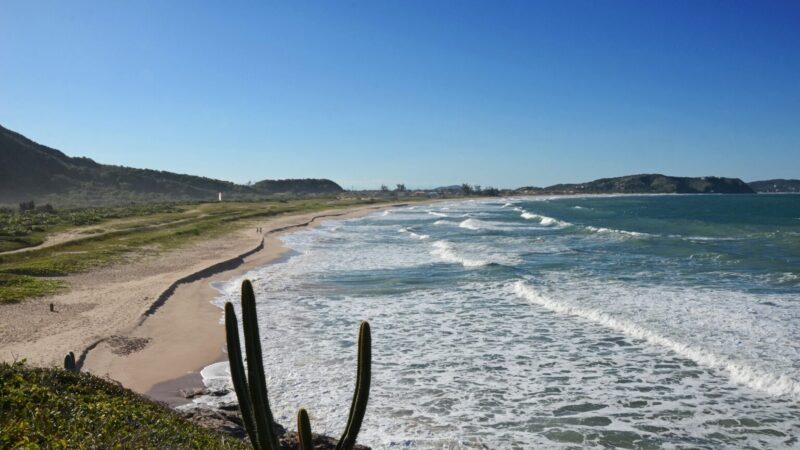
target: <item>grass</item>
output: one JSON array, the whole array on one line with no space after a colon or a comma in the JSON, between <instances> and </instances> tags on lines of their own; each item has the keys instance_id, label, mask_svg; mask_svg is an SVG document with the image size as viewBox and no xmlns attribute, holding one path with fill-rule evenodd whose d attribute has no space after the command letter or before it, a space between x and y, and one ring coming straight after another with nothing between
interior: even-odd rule
<instances>
[{"instance_id":1,"label":"grass","mask_svg":"<svg viewBox=\"0 0 800 450\"><path fill-rule=\"evenodd\" d=\"M29 276L22 276L4 273L0 273L0 298L2 301L11 302L19 301L31 297L37 297L49 295L58 291L64 287L64 283L59 280L44 280Z\"/></svg>"},{"instance_id":2,"label":"grass","mask_svg":"<svg viewBox=\"0 0 800 450\"><path fill-rule=\"evenodd\" d=\"M81 223L78 227L54 220L48 225L35 225L57 232L78 230L76 239L61 244L19 253L0 255L0 304L50 294L66 287L65 282L53 278L86 271L101 266L120 262L139 254L154 254L186 245L201 239L209 239L246 226L256 226L258 220L285 213L311 212L334 208L377 203L372 199L300 199L250 202L194 203L135 209L116 209L111 213L95 208L89 213L74 214L71 223ZM87 222L91 223L99 233L89 234L82 233Z\"/></svg>"},{"instance_id":3,"label":"grass","mask_svg":"<svg viewBox=\"0 0 800 450\"><path fill-rule=\"evenodd\" d=\"M42 243L46 235L72 227L81 226L87 226L109 220L130 217L138 217L173 212L177 211L176 206L171 204L159 203L155 204L142 204L101 208L77 208L61 210L55 210L49 206L22 212L5 209L0 209L0 252L35 246Z\"/></svg>"},{"instance_id":4,"label":"grass","mask_svg":"<svg viewBox=\"0 0 800 450\"><path fill-rule=\"evenodd\" d=\"M76 374L59 369L31 368L19 363L0 363L0 448L16 449L65 448L172 448L245 449L252 448L243 441L200 427L184 419L165 406L146 399L119 385L88 374Z\"/></svg>"}]
</instances>

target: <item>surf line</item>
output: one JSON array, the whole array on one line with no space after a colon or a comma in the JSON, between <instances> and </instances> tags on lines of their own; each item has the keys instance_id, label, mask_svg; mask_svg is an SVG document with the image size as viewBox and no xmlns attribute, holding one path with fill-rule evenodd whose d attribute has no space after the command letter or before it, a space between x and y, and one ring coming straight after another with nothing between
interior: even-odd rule
<instances>
[{"instance_id":1,"label":"surf line","mask_svg":"<svg viewBox=\"0 0 800 450\"><path fill-rule=\"evenodd\" d=\"M708 367L726 372L730 380L736 383L773 396L786 395L796 401L800 401L800 384L785 374L774 374L733 361L723 356L716 355L703 349L676 342L657 333L628 321L616 318L606 313L600 311L573 306L553 300L541 294L523 281L519 280L513 284L513 293L539 306L559 314L577 317L616 331L635 339L642 340L650 344L665 348L681 356Z\"/></svg>"},{"instance_id":2,"label":"surf line","mask_svg":"<svg viewBox=\"0 0 800 450\"><path fill-rule=\"evenodd\" d=\"M133 329L140 327L150 317L154 315L161 306L172 296L179 285L193 282L235 269L242 265L245 259L264 249L264 238L262 237L260 243L254 248L232 258L219 262L180 278L168 286L145 311ZM269 230L264 233L265 235L274 234L297 228L307 227L317 220L325 218L343 216L353 211L317 215L304 222L289 225ZM94 341L83 349L75 365L80 370L84 364L89 353L110 337L102 337ZM366 209L398 208L409 205L403 202L402 204L374 206ZM131 330L124 334L130 334Z\"/></svg>"}]
</instances>

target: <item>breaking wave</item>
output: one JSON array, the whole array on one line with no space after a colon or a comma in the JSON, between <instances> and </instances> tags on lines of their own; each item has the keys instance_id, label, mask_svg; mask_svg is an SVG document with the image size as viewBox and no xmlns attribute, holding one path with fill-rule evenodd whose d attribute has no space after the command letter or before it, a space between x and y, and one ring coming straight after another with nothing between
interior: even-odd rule
<instances>
[{"instance_id":1,"label":"breaking wave","mask_svg":"<svg viewBox=\"0 0 800 450\"><path fill-rule=\"evenodd\" d=\"M737 362L723 356L716 355L702 348L674 341L653 331L626 320L617 318L599 310L574 306L550 298L537 291L525 282L521 280L513 283L513 293L537 305L559 314L567 315L581 318L621 333L631 338L645 341L650 344L666 348L679 355L702 365L725 372L731 380L737 383L771 395L787 395L796 400L800 400L800 384L787 375L772 373Z\"/></svg>"},{"instance_id":2,"label":"breaking wave","mask_svg":"<svg viewBox=\"0 0 800 450\"><path fill-rule=\"evenodd\" d=\"M466 258L461 256L456 253L452 243L442 240L433 243L434 250L431 251L431 254L438 257L447 262L462 264L465 267L475 267L486 266L490 262L483 260Z\"/></svg>"}]
</instances>

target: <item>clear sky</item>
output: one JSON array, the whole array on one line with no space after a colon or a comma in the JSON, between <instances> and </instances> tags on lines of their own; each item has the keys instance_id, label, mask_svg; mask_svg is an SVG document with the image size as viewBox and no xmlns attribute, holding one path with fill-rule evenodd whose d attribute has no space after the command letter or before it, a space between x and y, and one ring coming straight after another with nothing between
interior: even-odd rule
<instances>
[{"instance_id":1,"label":"clear sky","mask_svg":"<svg viewBox=\"0 0 800 450\"><path fill-rule=\"evenodd\" d=\"M757 179L800 176L800 1L521 1L320 1L316 2L68 1L0 0L0 124L73 156L87 156L104 163L168 170L243 182L267 178L328 177L351 189L403 182L410 187L431 187L466 182L503 187L585 181L600 177L649 172L688 176L715 175Z\"/></svg>"}]
</instances>

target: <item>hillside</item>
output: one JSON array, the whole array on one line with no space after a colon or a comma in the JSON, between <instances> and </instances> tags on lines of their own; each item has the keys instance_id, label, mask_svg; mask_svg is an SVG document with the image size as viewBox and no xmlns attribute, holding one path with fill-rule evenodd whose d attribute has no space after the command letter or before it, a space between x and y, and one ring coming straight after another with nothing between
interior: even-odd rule
<instances>
[{"instance_id":1,"label":"hillside","mask_svg":"<svg viewBox=\"0 0 800 450\"><path fill-rule=\"evenodd\" d=\"M176 448L247 449L251 447L243 441L193 424L162 405L148 400L112 382L86 374L75 374L59 369L32 368L19 363L12 364L0 363L0 448Z\"/></svg>"},{"instance_id":2,"label":"hillside","mask_svg":"<svg viewBox=\"0 0 800 450\"><path fill-rule=\"evenodd\" d=\"M772 193L796 193L800 192L800 180L794 179L772 179L770 180L756 181L748 183L751 188L757 192Z\"/></svg>"},{"instance_id":3,"label":"hillside","mask_svg":"<svg viewBox=\"0 0 800 450\"><path fill-rule=\"evenodd\" d=\"M630 194L647 193L754 193L753 189L741 180L736 178L712 177L675 177L658 174L642 174L599 179L590 182L573 184L559 184L543 188L520 188L518 191L552 194L599 194L622 193Z\"/></svg>"},{"instance_id":4,"label":"hillside","mask_svg":"<svg viewBox=\"0 0 800 450\"><path fill-rule=\"evenodd\" d=\"M67 156L60 151L37 143L17 133L0 126L0 203L11 204L31 200L41 203L48 202L61 205L103 205L139 202L200 200L216 200L218 192L222 192L225 199L251 199L283 193L300 194L334 194L344 191L339 185L327 179L281 180L265 180L250 186L238 185L232 182L197 176L161 171L100 164L88 158Z\"/></svg>"}]
</instances>

